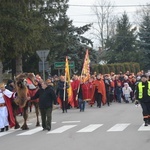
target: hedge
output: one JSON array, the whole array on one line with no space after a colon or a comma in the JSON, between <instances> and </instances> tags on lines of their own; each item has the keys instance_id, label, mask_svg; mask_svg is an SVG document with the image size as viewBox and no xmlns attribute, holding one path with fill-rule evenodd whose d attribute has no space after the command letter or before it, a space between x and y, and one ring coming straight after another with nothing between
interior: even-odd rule
<instances>
[{"instance_id":1,"label":"hedge","mask_svg":"<svg viewBox=\"0 0 150 150\"><path fill-rule=\"evenodd\" d=\"M140 71L140 67L139 63L129 62L125 62L127 63L121 63L107 64L103 65L99 64L97 65L93 65L92 68L93 72L95 72L105 74L111 74L109 73L114 72L115 74L119 74L120 70L122 73L126 73L126 71L128 71L132 73L136 73L135 74L139 72Z\"/></svg>"}]
</instances>

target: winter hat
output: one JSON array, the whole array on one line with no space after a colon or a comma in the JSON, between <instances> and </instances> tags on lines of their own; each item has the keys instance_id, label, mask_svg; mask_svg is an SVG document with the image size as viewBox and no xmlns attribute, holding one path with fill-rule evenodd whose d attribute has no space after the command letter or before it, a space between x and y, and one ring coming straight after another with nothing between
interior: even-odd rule
<instances>
[{"instance_id":1,"label":"winter hat","mask_svg":"<svg viewBox=\"0 0 150 150\"><path fill-rule=\"evenodd\" d=\"M7 85L8 85L14 82L13 80L9 79L8 78Z\"/></svg>"},{"instance_id":2,"label":"winter hat","mask_svg":"<svg viewBox=\"0 0 150 150\"><path fill-rule=\"evenodd\" d=\"M142 75L141 78L147 78L147 76L146 75Z\"/></svg>"}]
</instances>

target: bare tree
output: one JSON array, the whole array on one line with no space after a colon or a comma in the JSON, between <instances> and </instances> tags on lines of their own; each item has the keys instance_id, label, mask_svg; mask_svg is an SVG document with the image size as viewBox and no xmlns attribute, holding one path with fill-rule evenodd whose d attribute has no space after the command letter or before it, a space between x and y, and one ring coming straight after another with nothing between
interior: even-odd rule
<instances>
[{"instance_id":1,"label":"bare tree","mask_svg":"<svg viewBox=\"0 0 150 150\"><path fill-rule=\"evenodd\" d=\"M98 26L96 27L94 27L94 31L96 32L92 33L96 38L99 42L99 44L102 49L102 52L105 48L105 44L104 46L105 39L109 38L110 36L114 34L115 24L116 18L117 17L113 15L114 8L112 4L111 3L111 2L103 0L99 1L101 2L97 2L97 4L93 5L92 9L93 11L96 15L97 21L96 21Z\"/></svg>"},{"instance_id":2,"label":"bare tree","mask_svg":"<svg viewBox=\"0 0 150 150\"><path fill-rule=\"evenodd\" d=\"M150 4L147 4L143 6L142 5L140 9L137 9L134 17L135 21L137 24L138 25L140 25L143 20L143 17L146 16L150 16Z\"/></svg>"}]
</instances>

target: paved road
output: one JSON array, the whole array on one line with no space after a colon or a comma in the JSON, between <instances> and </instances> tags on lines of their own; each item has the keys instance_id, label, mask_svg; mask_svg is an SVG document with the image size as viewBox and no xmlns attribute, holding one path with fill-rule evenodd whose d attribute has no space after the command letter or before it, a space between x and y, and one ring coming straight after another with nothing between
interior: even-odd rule
<instances>
[{"instance_id":1,"label":"paved road","mask_svg":"<svg viewBox=\"0 0 150 150\"><path fill-rule=\"evenodd\" d=\"M12 129L7 132L0 133L0 145L1 149L8 150L12 148L16 150L24 150L28 149L32 150L42 150L40 149L49 150L49 149L56 150L75 150L79 149L88 150L99 150L97 149L106 150L140 150L149 149L150 145L150 126L146 127L143 126L143 123L141 111L142 111L140 107L136 108L132 103L128 104L122 103L123 104L114 103L109 107L104 105L102 108L92 107L86 105L85 112L79 112L79 109L72 109L68 110L68 113L63 114L60 109L54 110L53 115L52 130L48 132L49 131L42 131L42 127L35 127L35 121L36 123L33 112L29 119L28 124L30 129L26 131L22 131L21 129L16 130ZM9 141L9 144L6 142Z\"/></svg>"}]
</instances>

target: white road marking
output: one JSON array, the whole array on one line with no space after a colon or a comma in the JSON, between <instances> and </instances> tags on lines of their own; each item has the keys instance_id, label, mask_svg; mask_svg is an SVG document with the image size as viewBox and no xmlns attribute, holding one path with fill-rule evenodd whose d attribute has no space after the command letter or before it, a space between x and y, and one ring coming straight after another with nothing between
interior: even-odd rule
<instances>
[{"instance_id":1,"label":"white road marking","mask_svg":"<svg viewBox=\"0 0 150 150\"><path fill-rule=\"evenodd\" d=\"M19 130L22 130L20 128L18 129L14 129L12 128L7 131L1 132L0 133L0 137L5 136L5 135L13 133Z\"/></svg>"},{"instance_id":2,"label":"white road marking","mask_svg":"<svg viewBox=\"0 0 150 150\"><path fill-rule=\"evenodd\" d=\"M104 124L92 124L88 126L76 132L92 132L103 125Z\"/></svg>"},{"instance_id":3,"label":"white road marking","mask_svg":"<svg viewBox=\"0 0 150 150\"><path fill-rule=\"evenodd\" d=\"M108 130L106 131L109 132L118 131L122 131L130 125L129 123L127 124L117 124Z\"/></svg>"},{"instance_id":4,"label":"white road marking","mask_svg":"<svg viewBox=\"0 0 150 150\"><path fill-rule=\"evenodd\" d=\"M144 124L142 124L142 126L137 130L140 131L150 131L150 125L148 126L144 126Z\"/></svg>"},{"instance_id":5,"label":"white road marking","mask_svg":"<svg viewBox=\"0 0 150 150\"><path fill-rule=\"evenodd\" d=\"M35 129L31 129L28 131L18 134L17 136L26 135L31 135L40 131L42 131L43 128L41 127L36 127Z\"/></svg>"},{"instance_id":6,"label":"white road marking","mask_svg":"<svg viewBox=\"0 0 150 150\"><path fill-rule=\"evenodd\" d=\"M64 121L61 123L78 123L82 121L80 121Z\"/></svg>"},{"instance_id":7,"label":"white road marking","mask_svg":"<svg viewBox=\"0 0 150 150\"><path fill-rule=\"evenodd\" d=\"M51 131L46 134L55 133L63 133L63 132L72 128L76 126L77 125L67 125L63 126L54 130Z\"/></svg>"}]
</instances>

